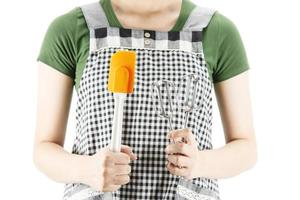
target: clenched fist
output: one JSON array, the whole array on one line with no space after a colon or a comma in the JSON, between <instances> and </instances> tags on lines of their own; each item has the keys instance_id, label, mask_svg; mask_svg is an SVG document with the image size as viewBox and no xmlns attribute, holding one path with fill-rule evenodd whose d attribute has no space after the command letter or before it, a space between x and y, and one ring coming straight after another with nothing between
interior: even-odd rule
<instances>
[{"instance_id":1,"label":"clenched fist","mask_svg":"<svg viewBox=\"0 0 300 200\"><path fill-rule=\"evenodd\" d=\"M118 190L122 185L127 184L130 180L129 175L131 171L130 162L132 160L136 160L137 156L133 153L131 147L124 145L121 146L121 152L113 152L109 150L109 146L105 147L95 154L89 158L86 164L85 172L83 172L83 177L84 183L90 186L94 189L98 191L105 192L110 192Z\"/></svg>"},{"instance_id":2,"label":"clenched fist","mask_svg":"<svg viewBox=\"0 0 300 200\"><path fill-rule=\"evenodd\" d=\"M197 146L197 142L193 134L189 128L174 130L168 133L167 137L175 142L168 145L165 150L167 154L167 159L168 161L167 168L169 172L175 175L181 176L187 179L191 179L197 177L198 177L198 172L200 168L199 163L203 163Z\"/></svg>"}]
</instances>

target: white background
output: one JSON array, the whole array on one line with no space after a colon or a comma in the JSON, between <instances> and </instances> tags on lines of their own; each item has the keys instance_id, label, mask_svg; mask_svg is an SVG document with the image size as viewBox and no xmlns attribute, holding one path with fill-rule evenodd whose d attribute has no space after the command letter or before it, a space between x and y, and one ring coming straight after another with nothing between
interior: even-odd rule
<instances>
[{"instance_id":1,"label":"white background","mask_svg":"<svg viewBox=\"0 0 300 200\"><path fill-rule=\"evenodd\" d=\"M299 82L300 34L299 25L300 13L296 1L288 0L283 1L259 0L244 1L236 0L219 1L213 0L195 1L199 5L212 7L217 9L235 23L239 30L245 45L251 67L251 89L255 127L258 143L258 163L253 169L230 179L220 180L220 192L223 200L284 199L299 199L298 186L299 188L300 168L299 162L300 124L299 118L300 112ZM1 3L0 22L0 57L0 96L0 148L1 152L0 177L1 199L42 199L46 200L61 199L63 189L63 185L52 181L43 174L36 170L32 162L32 146L35 124L37 77L37 65L36 60L42 40L49 24L54 18L70 10L76 6L90 2L82 0L54 0L44 1L30 0L18 1L6 1ZM222 128L217 108L215 102L213 135L215 147L221 146L224 142ZM76 97L74 92L73 102L68 127L66 148L70 151L75 131L74 104Z\"/></svg>"}]
</instances>

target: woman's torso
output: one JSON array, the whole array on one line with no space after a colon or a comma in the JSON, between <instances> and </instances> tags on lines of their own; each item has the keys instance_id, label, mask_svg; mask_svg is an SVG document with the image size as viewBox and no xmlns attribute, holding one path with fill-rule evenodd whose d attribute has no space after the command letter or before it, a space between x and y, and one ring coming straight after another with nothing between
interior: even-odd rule
<instances>
[{"instance_id":1,"label":"woman's torso","mask_svg":"<svg viewBox=\"0 0 300 200\"><path fill-rule=\"evenodd\" d=\"M78 91L78 97L76 111L76 136L73 147L72 153L89 155L93 155L100 149L108 145L110 141L114 101L112 93L107 91L107 84L110 58L113 53L119 50L134 50L137 54L134 93L127 96L124 109L123 133L122 143L131 146L139 158L132 165L131 181L116 192L110 193L103 193L91 190L88 186L81 184L66 184L64 199L73 199L77 196L83 199L82 195L89 199L160 199L164 200L173 199L203 199L208 198L219 199L217 179L197 178L187 181L169 173L166 168L166 160L164 149L170 143L166 137L169 128L167 120L158 117L153 107L153 102L151 98L151 83L161 80L170 80L178 86L184 75L192 73L197 74L202 77L202 87L199 91L203 97L203 103L201 109L191 114L188 125L196 137L199 150L211 149L212 85L203 53L202 38L202 31L208 24L215 10L199 7L194 9L182 30L178 31L160 31L136 29L128 29L109 26L103 10L98 3L81 6L90 31L90 52L81 76ZM184 114L179 112L174 117L175 128L181 128L184 121Z\"/></svg>"}]
</instances>

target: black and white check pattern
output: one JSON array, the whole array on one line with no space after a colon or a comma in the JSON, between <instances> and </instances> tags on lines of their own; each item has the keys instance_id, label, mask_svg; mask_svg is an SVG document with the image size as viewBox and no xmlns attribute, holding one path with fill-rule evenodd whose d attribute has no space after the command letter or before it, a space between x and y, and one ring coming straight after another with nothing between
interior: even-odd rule
<instances>
[{"instance_id":1,"label":"black and white check pattern","mask_svg":"<svg viewBox=\"0 0 300 200\"><path fill-rule=\"evenodd\" d=\"M64 200L75 200L86 199L95 200L99 199L126 200L146 200L150 199L163 200L210 199L202 196L207 194L214 200L219 200L218 182L214 179L198 178L187 181L169 173L166 167L167 162L164 150L170 141L166 137L169 127L167 120L159 117L155 111L151 95L151 83L164 79L172 81L179 86L183 77L188 74L195 73L202 77L200 90L203 100L201 109L193 112L189 117L188 126L196 137L199 150L212 149L211 139L212 123L212 83L209 78L208 70L205 62L202 45L202 31L191 31L187 30L170 32L163 32L147 30L127 29L107 26L92 28L90 23L90 53L80 81L76 111L76 136L71 153L85 155L93 155L102 148L110 144L114 104L113 94L107 90L110 59L112 54L120 50L130 50L135 51L137 55L135 77L134 93L127 95L124 107L124 114L122 140L122 144L131 146L139 159L131 163L132 169L130 182L114 193L105 193L91 190L87 185L74 183L65 184ZM173 119L174 128L182 128L184 121L184 113L178 109ZM145 37L146 32L150 33L150 37ZM146 38L151 43L145 43Z\"/></svg>"},{"instance_id":2,"label":"black and white check pattern","mask_svg":"<svg viewBox=\"0 0 300 200\"><path fill-rule=\"evenodd\" d=\"M179 50L167 50L145 49L129 48L137 52L136 72L134 93L128 96L125 103L124 111L123 134L122 143L131 146L140 159L132 163L132 169L131 182L123 187L117 192L114 193L115 199L173 199L176 192L176 186L179 179L168 172L166 168L166 159L164 150L169 141L165 138L168 131L168 124L166 120L159 118L153 108L153 103L151 97L151 82L166 79L173 81L178 86L183 76L190 73L197 73L206 79L202 79L205 90L203 93L203 107L200 111L193 112L189 119L188 125L196 136L199 145L199 149L211 149L211 124L212 110L211 83L208 77L208 73L202 53L196 54ZM109 68L110 56L117 51L125 48L108 47L102 48L92 53L89 58L83 74L78 92L78 102L76 111L77 129L77 135L73 149L73 153L79 154L92 155L110 143L114 103L113 93L108 92L107 87ZM218 191L215 180L198 178L193 180L193 183L216 192ZM176 128L182 128L184 117L183 113L179 112L175 115L174 122Z\"/></svg>"},{"instance_id":3,"label":"black and white check pattern","mask_svg":"<svg viewBox=\"0 0 300 200\"><path fill-rule=\"evenodd\" d=\"M101 48L105 46L112 47L120 47L118 46L127 47L145 48L166 49L178 49L198 53L202 50L202 30L198 31L170 31L166 32L158 31L147 30L135 29L130 29L115 27L108 26L94 29L91 34L91 45L90 49L95 50ZM151 33L149 38L144 37L145 33ZM149 45L144 41L149 40Z\"/></svg>"}]
</instances>

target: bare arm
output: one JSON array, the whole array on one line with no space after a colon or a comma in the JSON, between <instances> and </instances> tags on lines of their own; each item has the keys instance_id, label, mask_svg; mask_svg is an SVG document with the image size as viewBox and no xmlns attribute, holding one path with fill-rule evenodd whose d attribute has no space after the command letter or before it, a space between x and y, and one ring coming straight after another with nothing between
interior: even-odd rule
<instances>
[{"instance_id":1,"label":"bare arm","mask_svg":"<svg viewBox=\"0 0 300 200\"><path fill-rule=\"evenodd\" d=\"M215 90L222 120L226 143L223 147L216 149L199 151L197 145L195 138L192 132L189 129L175 130L167 136L177 141L180 138L185 138L188 144L181 143L171 144L167 146L166 150L169 162L167 167L172 174L183 176L188 179L197 177L218 178L216 179L230 177L238 174L252 167L256 161L256 143L252 119L251 106L248 82L248 72L243 73L225 81L215 84ZM185 168L178 168L178 166L182 166ZM178 155L173 153L181 153Z\"/></svg>"},{"instance_id":2,"label":"bare arm","mask_svg":"<svg viewBox=\"0 0 300 200\"><path fill-rule=\"evenodd\" d=\"M121 152L111 152L107 147L101 149L95 154L91 156L73 154L66 151L63 148L67 123L72 95L73 81L71 78L40 62L39 64L38 95L37 115L33 156L33 160L38 169L54 181L65 183L83 183L88 185L97 190L104 191L115 191L123 185L129 182L129 174L131 169L129 164L130 160L138 159L129 146L122 145Z\"/></svg>"},{"instance_id":3,"label":"bare arm","mask_svg":"<svg viewBox=\"0 0 300 200\"><path fill-rule=\"evenodd\" d=\"M227 145L218 149L205 151L200 152L200 157L203 157L205 165L204 164L203 171L200 175L216 178L224 178L236 175L252 167L256 162L256 143L252 117L251 102L249 87L249 76L248 72L244 72L230 79L215 84L215 90L224 130L225 137Z\"/></svg>"},{"instance_id":4,"label":"bare arm","mask_svg":"<svg viewBox=\"0 0 300 200\"><path fill-rule=\"evenodd\" d=\"M85 161L85 157L71 154L63 149L66 128L72 95L73 80L71 78L40 62L39 65L38 76L39 74L38 83L37 109L36 118L36 125L33 158L34 162L39 169L52 179L59 182L78 182L82 180L78 176L78 172Z\"/></svg>"}]
</instances>

